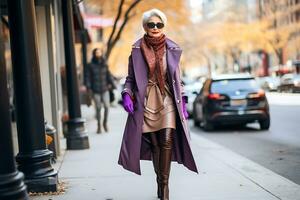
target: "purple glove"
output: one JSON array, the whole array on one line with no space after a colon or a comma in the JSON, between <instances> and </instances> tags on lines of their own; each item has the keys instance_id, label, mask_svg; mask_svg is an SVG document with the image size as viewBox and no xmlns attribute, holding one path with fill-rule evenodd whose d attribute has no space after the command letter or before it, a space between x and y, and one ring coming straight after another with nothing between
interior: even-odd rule
<instances>
[{"instance_id":1,"label":"purple glove","mask_svg":"<svg viewBox=\"0 0 300 200\"><path fill-rule=\"evenodd\" d=\"M188 120L189 115L187 111L186 105L187 101L186 103L186 98L183 97L182 100L182 108L183 114L186 120L187 118Z\"/></svg>"},{"instance_id":2,"label":"purple glove","mask_svg":"<svg viewBox=\"0 0 300 200\"><path fill-rule=\"evenodd\" d=\"M133 106L133 102L129 94L128 93L124 93L122 96L123 102L123 106L126 111L127 112L131 114L133 114L134 110Z\"/></svg>"}]
</instances>

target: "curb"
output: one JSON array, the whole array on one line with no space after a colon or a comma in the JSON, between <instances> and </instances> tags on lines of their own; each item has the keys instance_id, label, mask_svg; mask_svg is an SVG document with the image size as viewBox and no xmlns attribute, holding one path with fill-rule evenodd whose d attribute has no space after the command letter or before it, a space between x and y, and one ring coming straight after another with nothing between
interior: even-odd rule
<instances>
[{"instance_id":1,"label":"curb","mask_svg":"<svg viewBox=\"0 0 300 200\"><path fill-rule=\"evenodd\" d=\"M192 134L192 140L194 147L202 148L206 148L210 156L211 156L217 160L219 160L230 168L237 173L246 178L258 186L278 199L283 200L300 200L300 186L297 184L264 167L236 153L227 148L220 145L191 132Z\"/></svg>"}]
</instances>

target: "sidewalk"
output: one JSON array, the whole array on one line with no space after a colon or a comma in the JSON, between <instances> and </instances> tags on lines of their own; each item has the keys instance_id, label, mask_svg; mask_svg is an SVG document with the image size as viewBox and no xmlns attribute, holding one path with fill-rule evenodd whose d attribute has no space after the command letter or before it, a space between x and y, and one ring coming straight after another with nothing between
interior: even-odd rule
<instances>
[{"instance_id":1,"label":"sidewalk","mask_svg":"<svg viewBox=\"0 0 300 200\"><path fill-rule=\"evenodd\" d=\"M142 176L139 176L125 170L117 164L118 155L125 123L126 115L120 108L112 108L110 112L110 133L96 134L96 122L93 118L94 113L92 108L83 107L83 114L88 121L87 127L89 131L90 149L77 151L67 151L60 166L59 162L56 167L61 166L59 170L60 181L65 182L67 187L66 193L58 196L46 196L32 197L33 200L141 200L156 200L156 187L155 175L152 167L152 163L148 161L141 161ZM300 186L257 164L219 145L192 133L192 149L200 172L197 174L189 171L181 165L173 162L172 167L170 181L170 200L279 200L300 200Z\"/></svg>"}]
</instances>

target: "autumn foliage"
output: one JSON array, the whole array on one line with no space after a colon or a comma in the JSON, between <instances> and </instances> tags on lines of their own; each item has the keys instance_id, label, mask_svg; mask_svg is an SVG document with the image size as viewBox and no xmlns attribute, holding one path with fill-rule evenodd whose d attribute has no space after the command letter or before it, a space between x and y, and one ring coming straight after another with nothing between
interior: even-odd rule
<instances>
[{"instance_id":1,"label":"autumn foliage","mask_svg":"<svg viewBox=\"0 0 300 200\"><path fill-rule=\"evenodd\" d=\"M240 60L242 56L262 51L275 55L277 64L284 64L284 56L294 60L296 54L300 55L300 19L295 17L300 11L300 4L293 0L261 0L257 1L256 17L249 19L247 17L247 8L243 7L231 7L212 19L206 20L193 21L192 9L188 0L175 0L171 1L161 0L113 0L109 1L101 0L87 0L87 5L97 10L100 6L104 10L103 15L106 17L112 17L116 19L120 4L123 3L122 12L119 17L119 22L113 27L105 29L105 36L109 53L109 62L113 71L117 74L125 74L126 70L127 58L130 53L132 43L144 34L141 22L141 16L143 12L154 7L160 9L165 12L168 18L168 24L166 30L166 34L180 44L184 51L182 62L184 67L197 66L207 66L211 73L211 67L215 67L218 59L222 57L225 62L224 66L219 66L224 71L234 69L234 66L241 66ZM117 40L114 44L113 48L109 49L109 44L116 36L111 35L114 27L116 32L121 29L123 20L128 20ZM126 17L126 10L136 2L138 2L135 6Z\"/></svg>"}]
</instances>

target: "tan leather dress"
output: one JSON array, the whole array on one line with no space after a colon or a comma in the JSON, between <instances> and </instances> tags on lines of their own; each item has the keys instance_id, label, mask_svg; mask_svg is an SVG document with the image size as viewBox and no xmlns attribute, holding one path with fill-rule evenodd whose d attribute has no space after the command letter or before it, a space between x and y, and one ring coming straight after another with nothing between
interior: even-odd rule
<instances>
[{"instance_id":1,"label":"tan leather dress","mask_svg":"<svg viewBox=\"0 0 300 200\"><path fill-rule=\"evenodd\" d=\"M151 78L153 79L149 79L148 83L145 97L144 112L144 116L143 133L154 132L163 129L167 128L171 128L176 129L176 109L175 105L173 101L173 97L168 85L165 85L165 97L161 94L156 77ZM166 57L164 54L164 72L166 78L167 76L167 68Z\"/></svg>"}]
</instances>

